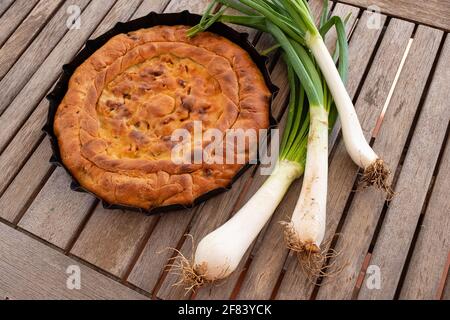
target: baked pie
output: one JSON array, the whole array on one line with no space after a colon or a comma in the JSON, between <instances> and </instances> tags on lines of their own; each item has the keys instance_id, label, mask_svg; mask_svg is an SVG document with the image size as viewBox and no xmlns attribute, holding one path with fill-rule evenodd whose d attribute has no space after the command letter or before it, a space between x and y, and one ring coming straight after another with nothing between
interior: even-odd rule
<instances>
[{"instance_id":1,"label":"baked pie","mask_svg":"<svg viewBox=\"0 0 450 320\"><path fill-rule=\"evenodd\" d=\"M82 187L109 203L146 209L178 204L189 206L200 196L212 190L228 186L244 164L234 163L180 163L173 160L173 149L176 144L171 137L175 129L183 129L193 133L195 121L201 122L202 133L211 128L220 130L225 135L228 129L260 130L269 127L269 106L271 94L260 71L247 52L224 37L208 32L203 32L192 38L186 36L187 26L157 26L114 36L75 70L70 80L67 91L55 114L54 131L57 137L63 163ZM201 149L209 142L203 141Z\"/></svg>"}]
</instances>

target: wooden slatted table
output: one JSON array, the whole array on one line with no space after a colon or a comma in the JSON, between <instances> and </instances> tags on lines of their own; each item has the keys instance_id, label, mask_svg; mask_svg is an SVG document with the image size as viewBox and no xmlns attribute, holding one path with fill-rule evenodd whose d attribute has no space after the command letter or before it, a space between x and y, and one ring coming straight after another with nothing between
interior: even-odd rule
<instances>
[{"instance_id":1,"label":"wooden slatted table","mask_svg":"<svg viewBox=\"0 0 450 320\"><path fill-rule=\"evenodd\" d=\"M450 4L449 0L423 2L412 0L393 1L385 0L369 1L349 0L333 3L332 14L344 17L351 13L347 28L350 45L350 74L347 88L353 100L367 138L395 173L393 182L398 195L388 204L381 193L356 189L359 173L347 154L337 129L331 139L327 228L326 241L338 233L345 235L328 243L342 254L347 264L336 280L313 285L299 269L294 255L285 248L278 222L291 214L300 190L301 181L295 182L271 220L247 253L239 269L219 286L207 287L187 296L183 288L173 285L179 280L166 266L174 253L164 249L171 246L190 256L193 243L184 235L191 234L196 241L228 220L265 181L258 167L251 168L234 185L232 189L192 209L151 216L120 210L106 210L90 195L70 191L68 174L49 163L51 148L41 129L45 121L48 104L44 98L60 75L61 66L72 58L88 39L97 37L118 22L140 17L150 12L176 12L184 10L200 13L208 6L209 0L110 0L106 1L74 0L1 0L0 5L0 170L0 299L33 298L206 299L449 299L448 273L450 254L450 143L448 139L450 115L450 21ZM274 54L268 61L273 80L281 89L273 105L273 112L282 127L288 98L286 67ZM68 266L79 266L84 284L80 290L69 290L66 286ZM270 37L242 27L259 50L269 47L272 42ZM80 29L68 29L66 22L77 9L80 13ZM321 9L321 0L310 0L311 9L318 14ZM365 8L375 3L382 11L377 16ZM373 283L378 271L381 276L379 288ZM331 49L336 35L331 35L326 42ZM380 27L372 27L375 20Z\"/></svg>"}]
</instances>

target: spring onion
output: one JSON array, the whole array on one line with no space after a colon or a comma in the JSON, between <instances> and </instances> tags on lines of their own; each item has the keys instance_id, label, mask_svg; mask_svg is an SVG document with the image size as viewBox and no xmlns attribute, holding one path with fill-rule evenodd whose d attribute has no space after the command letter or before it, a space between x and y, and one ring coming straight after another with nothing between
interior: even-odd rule
<instances>
[{"instance_id":1,"label":"spring onion","mask_svg":"<svg viewBox=\"0 0 450 320\"><path fill-rule=\"evenodd\" d=\"M260 18L276 26L288 37L299 44L306 46L311 52L324 77L335 102L341 122L344 142L348 153L354 162L364 170L362 180L367 185L373 185L387 192L388 198L392 196L393 192L388 182L390 173L389 169L382 159L375 153L368 143L365 138L351 99L331 57L324 43L320 30L316 27L306 0L216 0L216 2L239 11L253 20ZM229 16L223 22L239 23L243 18L235 19ZM261 21L254 27L267 32L261 26ZM219 13L213 17L222 22ZM321 21L325 20L322 14Z\"/></svg>"},{"instance_id":2,"label":"spring onion","mask_svg":"<svg viewBox=\"0 0 450 320\"><path fill-rule=\"evenodd\" d=\"M316 252L323 238L325 226L328 155L328 133L335 123L336 117L335 107L329 88L312 55L303 45L290 36L290 31L297 29L284 24L286 19L273 22L268 19L264 20L264 27L259 17L254 19L255 23L254 27L271 33L284 52L283 56L288 67L288 77L290 88L290 97L286 127L283 134L278 161L273 172L261 187L239 211L227 222L203 238L197 246L192 263L184 258L180 265L185 282L189 283L189 289L214 281L225 278L236 269L245 253L272 215L292 183L305 172L305 177L300 198L296 206L291 222L286 224L286 233L289 247L300 252ZM342 20L336 16L329 20L323 19L323 25L328 29L335 24L338 35L339 67L341 77L345 79L347 71L347 44ZM210 19L238 23L242 21L231 16L225 16L220 12L214 15L207 12L208 17L201 22L206 25ZM262 1L259 8L270 10L281 1L272 2ZM200 24L191 29L189 34L193 36L204 29ZM281 14L272 14L277 17Z\"/></svg>"}]
</instances>

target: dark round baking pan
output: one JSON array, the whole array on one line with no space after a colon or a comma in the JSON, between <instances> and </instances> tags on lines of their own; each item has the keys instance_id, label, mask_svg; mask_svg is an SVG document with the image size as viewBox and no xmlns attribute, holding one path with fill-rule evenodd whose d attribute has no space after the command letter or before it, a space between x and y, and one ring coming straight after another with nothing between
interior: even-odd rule
<instances>
[{"instance_id":1,"label":"dark round baking pan","mask_svg":"<svg viewBox=\"0 0 450 320\"><path fill-rule=\"evenodd\" d=\"M103 207L107 209L121 209L138 211L148 214L152 214L188 208L195 206L204 201L218 194L230 189L232 185L251 165L247 164L237 173L229 185L225 188L219 188L208 192L197 198L192 205L188 207L183 205L171 205L153 208L148 210L140 208L113 204L108 203L91 192L82 187L63 163L61 157L58 142L53 129L54 118L58 107L67 92L69 80L76 69L90 56L107 42L110 38L122 33L126 33L144 28L148 28L159 25L188 25L193 26L199 23L201 16L184 11L179 13L174 13L160 14L153 12L141 18L124 23L119 22L111 29L102 35L95 39L87 41L84 47L73 59L70 63L63 65L61 75L53 90L48 94L49 108L47 121L43 129L50 139L53 153L50 162L58 166L63 167L70 176L72 180L70 187L74 191L90 193L102 202ZM266 84L272 94L272 103L279 89L272 83L269 72L266 66L266 57L260 55L253 45L248 41L248 34L238 32L226 25L221 23L215 23L207 30L224 37L237 44L249 53L251 57L262 73L264 77ZM275 127L276 123L270 111L270 125Z\"/></svg>"}]
</instances>

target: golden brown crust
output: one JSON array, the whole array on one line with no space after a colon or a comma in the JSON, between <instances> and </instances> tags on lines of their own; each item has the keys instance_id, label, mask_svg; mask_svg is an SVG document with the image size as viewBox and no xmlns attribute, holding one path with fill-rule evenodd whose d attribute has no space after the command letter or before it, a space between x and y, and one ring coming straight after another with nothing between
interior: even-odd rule
<instances>
[{"instance_id":1,"label":"golden brown crust","mask_svg":"<svg viewBox=\"0 0 450 320\"><path fill-rule=\"evenodd\" d=\"M192 132L194 121L201 121L203 132L212 127L224 132L229 128L257 130L268 127L270 93L260 72L246 51L224 38L206 31L193 38L186 38L186 26L159 26L115 36L77 68L70 80L68 90L56 113L54 126L63 162L82 186L110 203L139 207L147 209L174 204L188 205L204 193L220 187L226 187L243 165L239 164L176 164L171 159L171 153L174 143L169 139L175 129L186 129Z\"/></svg>"}]
</instances>

